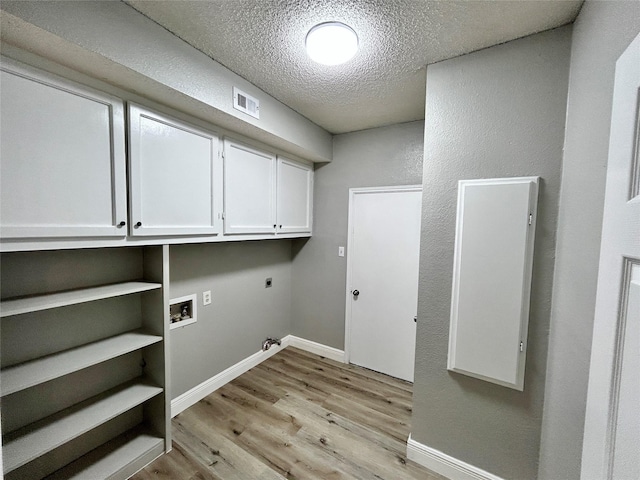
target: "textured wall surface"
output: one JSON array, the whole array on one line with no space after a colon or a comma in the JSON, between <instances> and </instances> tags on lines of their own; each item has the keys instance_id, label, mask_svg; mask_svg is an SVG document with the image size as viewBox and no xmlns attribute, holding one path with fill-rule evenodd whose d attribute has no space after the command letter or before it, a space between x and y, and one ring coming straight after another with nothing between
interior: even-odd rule
<instances>
[{"instance_id":1,"label":"textured wall surface","mask_svg":"<svg viewBox=\"0 0 640 480\"><path fill-rule=\"evenodd\" d=\"M579 479L594 314L610 124L615 64L616 60L640 30L640 3L635 1L613 2L587 1L573 28L562 187L560 206L551 322L540 458L539 479Z\"/></svg>"},{"instance_id":2,"label":"textured wall surface","mask_svg":"<svg viewBox=\"0 0 640 480\"><path fill-rule=\"evenodd\" d=\"M121 249L95 249L5 253L0 256L0 282L2 298L9 298L17 296L41 294L43 292L59 291L120 282L127 280L136 280L143 277L142 248L123 248Z\"/></svg>"},{"instance_id":3,"label":"textured wall surface","mask_svg":"<svg viewBox=\"0 0 640 480\"><path fill-rule=\"evenodd\" d=\"M352 187L382 186L420 184L422 176L423 136L424 123L420 121L335 136L334 141L334 159L331 163L317 166L315 171L314 214L313 238L306 240L295 240L293 246L293 271L292 310L293 334L314 341L340 349L344 348L346 275L346 257L338 257L338 246L347 246L348 202L348 190ZM384 219L380 220L380 229L384 229Z\"/></svg>"},{"instance_id":4,"label":"textured wall surface","mask_svg":"<svg viewBox=\"0 0 640 480\"><path fill-rule=\"evenodd\" d=\"M221 244L182 245L170 246L170 279L171 297L175 298L195 293L198 297L197 323L171 330L171 397L174 398L260 350L263 340L269 336L282 338L291 332L291 242L287 240L253 242L237 242ZM202 306L202 291L212 291L212 304L207 306ZM265 288L266 277L273 277L272 288Z\"/></svg>"},{"instance_id":5,"label":"textured wall surface","mask_svg":"<svg viewBox=\"0 0 640 480\"><path fill-rule=\"evenodd\" d=\"M420 278L412 434L416 441L495 474L510 479L533 479L537 473L553 271L569 62L571 27L564 27L429 66L427 70L427 85ZM447 358L456 213L457 181L463 179L526 176L541 176L533 272L527 357L524 393L446 370Z\"/></svg>"}]
</instances>

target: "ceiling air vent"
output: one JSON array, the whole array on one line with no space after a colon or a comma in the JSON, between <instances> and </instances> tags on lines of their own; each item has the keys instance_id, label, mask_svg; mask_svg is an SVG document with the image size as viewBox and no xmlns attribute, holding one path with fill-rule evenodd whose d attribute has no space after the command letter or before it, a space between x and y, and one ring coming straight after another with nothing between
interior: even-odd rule
<instances>
[{"instance_id":1,"label":"ceiling air vent","mask_svg":"<svg viewBox=\"0 0 640 480\"><path fill-rule=\"evenodd\" d=\"M259 119L259 101L255 98L248 95L237 88L233 86L233 104L234 108L247 114L254 117Z\"/></svg>"}]
</instances>

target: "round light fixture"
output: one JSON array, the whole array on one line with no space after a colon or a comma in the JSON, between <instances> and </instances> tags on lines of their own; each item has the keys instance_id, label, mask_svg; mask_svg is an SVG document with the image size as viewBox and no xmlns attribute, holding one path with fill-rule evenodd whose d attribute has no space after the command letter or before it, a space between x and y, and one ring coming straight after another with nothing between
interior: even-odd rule
<instances>
[{"instance_id":1,"label":"round light fixture","mask_svg":"<svg viewBox=\"0 0 640 480\"><path fill-rule=\"evenodd\" d=\"M325 65L338 65L346 62L352 58L356 53L358 49L358 37L354 30L349 26L339 22L326 22L314 26L308 33L306 37L306 47L307 53L312 60Z\"/></svg>"}]
</instances>

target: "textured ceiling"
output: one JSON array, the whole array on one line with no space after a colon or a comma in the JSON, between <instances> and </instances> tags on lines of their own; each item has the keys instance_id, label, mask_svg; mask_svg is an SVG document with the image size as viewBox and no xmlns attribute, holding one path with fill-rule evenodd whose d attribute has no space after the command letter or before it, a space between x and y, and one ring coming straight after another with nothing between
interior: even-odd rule
<instances>
[{"instance_id":1,"label":"textured ceiling","mask_svg":"<svg viewBox=\"0 0 640 480\"><path fill-rule=\"evenodd\" d=\"M407 0L241 0L175 1L125 0L128 4L212 58L332 133L341 133L424 118L425 80L425 65L572 22L580 9L583 1L551 0L520 1L488 0L455 1ZM342 65L329 67L314 63L305 55L304 42L308 29L324 21L338 21L348 24L359 34L360 50L352 60Z\"/></svg>"}]
</instances>

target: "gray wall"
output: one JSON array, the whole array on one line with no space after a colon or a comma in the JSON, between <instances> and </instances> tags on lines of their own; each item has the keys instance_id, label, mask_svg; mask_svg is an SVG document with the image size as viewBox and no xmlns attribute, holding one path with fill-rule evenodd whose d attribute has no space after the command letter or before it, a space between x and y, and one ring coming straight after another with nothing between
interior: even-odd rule
<instances>
[{"instance_id":1,"label":"gray wall","mask_svg":"<svg viewBox=\"0 0 640 480\"><path fill-rule=\"evenodd\" d=\"M1 298L40 294L44 292L68 290L131 280L137 280L143 277L142 248L123 248L121 249L94 249L1 253L0 257L0 286Z\"/></svg>"},{"instance_id":2,"label":"gray wall","mask_svg":"<svg viewBox=\"0 0 640 480\"><path fill-rule=\"evenodd\" d=\"M418 442L505 478L534 479L537 473L553 271L569 62L571 27L563 27L429 66L427 70L427 84L420 275L412 437ZM539 175L541 179L535 248L526 370L524 393L458 374L446 370L448 344L457 193L457 180L464 179Z\"/></svg>"},{"instance_id":3,"label":"gray wall","mask_svg":"<svg viewBox=\"0 0 640 480\"><path fill-rule=\"evenodd\" d=\"M573 29L564 157L552 309L540 459L539 478L550 479L579 479L595 301L609 133L615 62L618 57L640 30L640 2L589 2L585 3Z\"/></svg>"},{"instance_id":4,"label":"gray wall","mask_svg":"<svg viewBox=\"0 0 640 480\"><path fill-rule=\"evenodd\" d=\"M174 298L196 293L198 298L197 323L171 330L171 373L172 399L260 350L262 342L267 336L284 337L291 332L291 241L285 240L253 242L235 242L215 244L177 245L170 247L170 295ZM202 292L212 290L212 303L207 306L202 306ZM265 280L268 276L273 278L273 286L265 289Z\"/></svg>"},{"instance_id":5,"label":"gray wall","mask_svg":"<svg viewBox=\"0 0 640 480\"><path fill-rule=\"evenodd\" d=\"M346 257L338 257L338 246L347 246L348 200L348 188L356 187L420 184L422 176L423 138L424 123L419 121L334 136L333 161L316 167L315 177L313 238L307 240L295 240L293 247L293 265L292 318L294 335L344 350L346 271Z\"/></svg>"}]
</instances>

